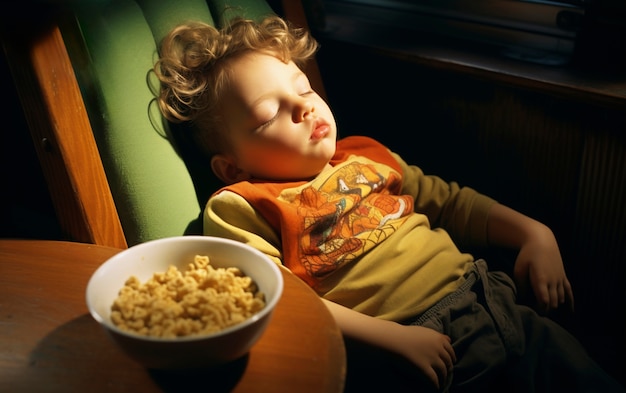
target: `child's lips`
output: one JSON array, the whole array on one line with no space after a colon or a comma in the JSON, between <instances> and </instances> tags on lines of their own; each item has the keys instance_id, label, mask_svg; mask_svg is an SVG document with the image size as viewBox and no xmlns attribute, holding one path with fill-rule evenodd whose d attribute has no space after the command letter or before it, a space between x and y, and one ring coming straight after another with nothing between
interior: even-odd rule
<instances>
[{"instance_id":1,"label":"child's lips","mask_svg":"<svg viewBox=\"0 0 626 393\"><path fill-rule=\"evenodd\" d=\"M324 122L318 121L314 123L314 127L312 132L310 139L313 140L318 140L323 138L328 134L330 130L330 126Z\"/></svg>"}]
</instances>

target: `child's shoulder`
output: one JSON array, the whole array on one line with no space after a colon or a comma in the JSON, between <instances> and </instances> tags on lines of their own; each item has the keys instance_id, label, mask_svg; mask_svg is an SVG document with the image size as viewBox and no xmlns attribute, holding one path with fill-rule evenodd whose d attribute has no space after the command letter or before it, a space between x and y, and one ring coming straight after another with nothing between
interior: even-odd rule
<instances>
[{"instance_id":1,"label":"child's shoulder","mask_svg":"<svg viewBox=\"0 0 626 393\"><path fill-rule=\"evenodd\" d=\"M356 136L347 136L337 141L337 149L332 161L336 163L342 162L354 155L367 157L372 160L396 167L397 162L393 157L389 149L384 145L373 138L366 136L354 135Z\"/></svg>"}]
</instances>

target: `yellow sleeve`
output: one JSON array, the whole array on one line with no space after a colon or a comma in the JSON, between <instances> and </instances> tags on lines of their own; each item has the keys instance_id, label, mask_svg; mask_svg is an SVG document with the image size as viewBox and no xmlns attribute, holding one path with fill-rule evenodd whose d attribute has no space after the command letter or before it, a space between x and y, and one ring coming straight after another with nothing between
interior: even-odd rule
<instances>
[{"instance_id":1,"label":"yellow sleeve","mask_svg":"<svg viewBox=\"0 0 626 393\"><path fill-rule=\"evenodd\" d=\"M439 227L445 229L451 236L457 244L464 246L484 247L488 245L487 236L487 222L489 209L496 201L489 197L480 193L469 187L462 187L456 182L447 182L437 176L425 175L419 167L407 164L399 155L392 153L401 166L403 173L403 193L413 196L415 200L414 210L427 216L433 228Z\"/></svg>"},{"instance_id":2,"label":"yellow sleeve","mask_svg":"<svg viewBox=\"0 0 626 393\"><path fill-rule=\"evenodd\" d=\"M281 242L278 235L244 198L230 191L224 191L210 198L205 209L203 219L203 233L207 236L213 236L231 239L245 243L259 250L267 255L278 264L282 266Z\"/></svg>"}]
</instances>

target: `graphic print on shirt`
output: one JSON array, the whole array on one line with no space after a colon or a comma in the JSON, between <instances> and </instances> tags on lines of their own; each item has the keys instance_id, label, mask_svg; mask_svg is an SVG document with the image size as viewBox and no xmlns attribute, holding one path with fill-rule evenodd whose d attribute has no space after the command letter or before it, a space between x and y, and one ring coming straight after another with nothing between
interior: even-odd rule
<instances>
[{"instance_id":1,"label":"graphic print on shirt","mask_svg":"<svg viewBox=\"0 0 626 393\"><path fill-rule=\"evenodd\" d=\"M319 279L335 270L341 265L358 257L392 234L404 222L405 218L413 209L413 200L408 196L391 195L389 189L399 190L401 180L398 174L392 170L386 178L372 165L353 162L345 166L339 168L317 189L311 186L303 189L294 201L297 207L298 215L301 219L300 252L300 261L309 275Z\"/></svg>"}]
</instances>

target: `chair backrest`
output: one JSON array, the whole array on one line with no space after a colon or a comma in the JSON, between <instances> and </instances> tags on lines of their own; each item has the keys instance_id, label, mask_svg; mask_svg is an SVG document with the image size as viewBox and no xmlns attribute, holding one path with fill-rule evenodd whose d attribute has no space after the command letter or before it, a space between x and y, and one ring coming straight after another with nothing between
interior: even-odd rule
<instances>
[{"instance_id":1,"label":"chair backrest","mask_svg":"<svg viewBox=\"0 0 626 393\"><path fill-rule=\"evenodd\" d=\"M152 239L201 231L201 212L207 197L218 185L205 162L191 159L194 148L160 117L154 98L159 85L151 72L161 38L175 25L186 20L202 20L218 26L236 14L258 19L275 11L263 0L111 0L107 1L71 2L70 9L55 7L42 19L32 19L28 24L7 22L3 35L3 42L61 226L71 240L123 248ZM281 8L286 18L306 28L306 20L300 1L284 0ZM307 70L318 89L324 94L317 68L315 64Z\"/></svg>"}]
</instances>

